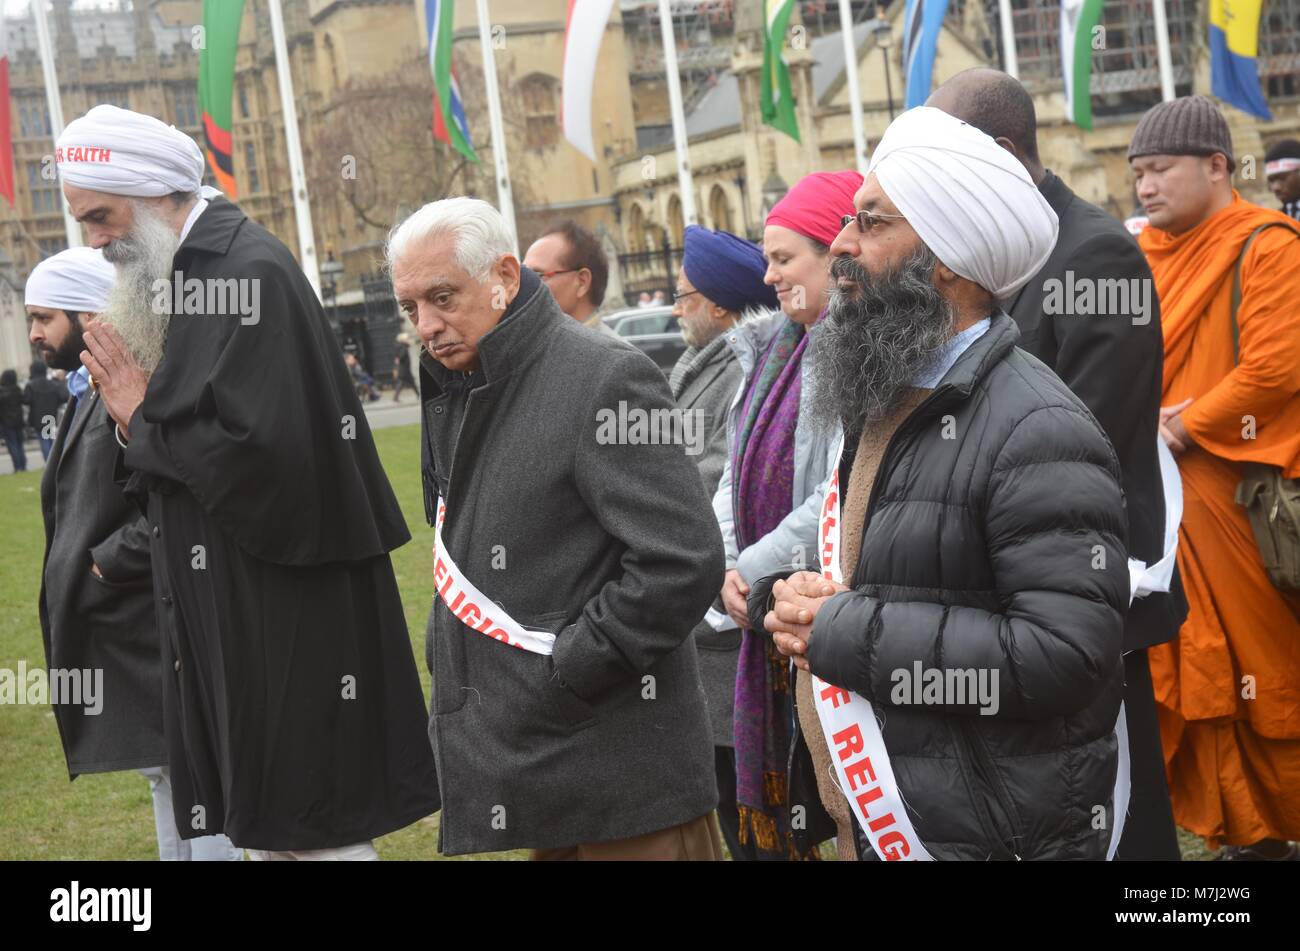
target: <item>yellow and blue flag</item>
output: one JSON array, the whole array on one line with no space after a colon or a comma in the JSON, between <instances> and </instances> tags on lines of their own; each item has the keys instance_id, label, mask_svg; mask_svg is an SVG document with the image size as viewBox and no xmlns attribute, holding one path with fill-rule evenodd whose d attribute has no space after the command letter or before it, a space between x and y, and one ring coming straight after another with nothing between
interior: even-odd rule
<instances>
[{"instance_id":1,"label":"yellow and blue flag","mask_svg":"<svg viewBox=\"0 0 1300 951\"><path fill-rule=\"evenodd\" d=\"M1212 91L1215 96L1243 111L1264 119L1272 117L1261 90L1257 67L1258 39L1263 0L1210 0L1209 41L1211 53L1211 73Z\"/></svg>"}]
</instances>

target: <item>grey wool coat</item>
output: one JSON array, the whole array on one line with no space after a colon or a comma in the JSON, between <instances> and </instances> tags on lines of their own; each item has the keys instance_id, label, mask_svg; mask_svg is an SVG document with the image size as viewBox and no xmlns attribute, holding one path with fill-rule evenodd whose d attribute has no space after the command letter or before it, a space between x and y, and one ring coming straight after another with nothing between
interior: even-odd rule
<instances>
[{"instance_id":1,"label":"grey wool coat","mask_svg":"<svg viewBox=\"0 0 1300 951\"><path fill-rule=\"evenodd\" d=\"M435 593L427 631L427 657L432 676L432 735L442 796L439 849L445 854L568 846L645 834L695 819L716 807L717 795L705 701L691 633L723 583L723 546L692 458L678 445L602 439L597 423L602 411L672 408L667 382L649 358L564 316L537 277L524 268L520 291L501 320L478 344L481 369L471 376L448 371L425 353L420 357L426 514L432 524L439 495L447 506L441 537L450 558L479 590L524 626L556 635L551 656L508 646L460 623Z\"/></svg>"},{"instance_id":2,"label":"grey wool coat","mask_svg":"<svg viewBox=\"0 0 1300 951\"><path fill-rule=\"evenodd\" d=\"M712 498L728 459L727 417L731 403L743 379L740 362L723 334L702 348L688 348L669 375L670 388L677 406L684 411L701 415L704 451L695 457L706 493ZM742 632L737 628L717 632L704 620L695 627L695 640L709 711L713 741L716 746L734 746L733 725L735 681ZM721 599L715 599L715 607L722 611Z\"/></svg>"},{"instance_id":3,"label":"grey wool coat","mask_svg":"<svg viewBox=\"0 0 1300 951\"><path fill-rule=\"evenodd\" d=\"M98 395L87 390L74 414L71 406L64 415L40 484L46 543L39 608L46 660L49 669L103 670L98 715L86 715L81 705L52 704L70 775L158 766L166 763L162 701L162 674L159 637L155 619L148 528L138 508L128 500L114 478L118 449L112 423ZM92 563L99 567L102 578L91 573Z\"/></svg>"}]
</instances>

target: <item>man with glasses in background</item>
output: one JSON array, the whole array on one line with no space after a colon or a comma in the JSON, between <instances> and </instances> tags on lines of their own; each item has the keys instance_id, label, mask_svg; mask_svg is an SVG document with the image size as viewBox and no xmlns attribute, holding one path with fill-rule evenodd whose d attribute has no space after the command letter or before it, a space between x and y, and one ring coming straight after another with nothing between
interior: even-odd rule
<instances>
[{"instance_id":1,"label":"man with glasses in background","mask_svg":"<svg viewBox=\"0 0 1300 951\"><path fill-rule=\"evenodd\" d=\"M543 233L527 250L523 263L541 277L562 311L579 322L616 339L622 339L600 318L599 311L604 298L608 277L608 262L596 236L570 218L549 225Z\"/></svg>"}]
</instances>

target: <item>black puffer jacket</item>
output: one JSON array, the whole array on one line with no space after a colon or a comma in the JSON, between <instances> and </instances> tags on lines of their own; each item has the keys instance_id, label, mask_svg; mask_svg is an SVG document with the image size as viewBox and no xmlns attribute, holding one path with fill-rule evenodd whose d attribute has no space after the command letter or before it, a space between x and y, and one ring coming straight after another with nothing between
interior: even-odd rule
<instances>
[{"instance_id":1,"label":"black puffer jacket","mask_svg":"<svg viewBox=\"0 0 1300 951\"><path fill-rule=\"evenodd\" d=\"M1062 382L1037 359L1014 347L1019 332L1009 317L997 313L988 332L971 345L932 393L895 433L878 471L851 591L832 597L817 615L807 658L817 676L872 699L911 820L926 849L938 859L1102 859L1109 841L1117 757L1115 725L1122 691L1121 639L1129 589L1125 543L1126 519L1117 458L1097 422ZM981 716L978 706L895 704L896 670L913 674L916 660L926 668L997 671L997 713ZM853 458L847 453L839 477L846 486ZM1094 828L1097 807L1103 808L1105 829Z\"/></svg>"}]
</instances>

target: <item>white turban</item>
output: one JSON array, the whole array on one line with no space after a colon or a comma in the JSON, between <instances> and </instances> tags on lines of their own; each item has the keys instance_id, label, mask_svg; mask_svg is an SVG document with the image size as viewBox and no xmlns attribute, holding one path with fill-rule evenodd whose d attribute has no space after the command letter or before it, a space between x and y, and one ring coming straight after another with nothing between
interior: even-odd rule
<instances>
[{"instance_id":1,"label":"white turban","mask_svg":"<svg viewBox=\"0 0 1300 951\"><path fill-rule=\"evenodd\" d=\"M56 162L64 182L93 191L133 197L158 197L177 192L193 193L200 190L205 161L198 146L190 136L150 116L106 104L96 106L80 118L68 124L56 144Z\"/></svg>"},{"instance_id":2,"label":"white turban","mask_svg":"<svg viewBox=\"0 0 1300 951\"><path fill-rule=\"evenodd\" d=\"M915 107L891 122L874 153L869 167L882 189L942 264L1003 300L1012 296L1038 272L1056 245L1059 223L1056 215L1019 161L988 135L934 107Z\"/></svg>"},{"instance_id":3,"label":"white turban","mask_svg":"<svg viewBox=\"0 0 1300 951\"><path fill-rule=\"evenodd\" d=\"M25 285L25 305L85 313L100 313L104 311L109 292L116 278L116 267L104 259L101 251L85 247L78 247L62 251L40 262L31 272Z\"/></svg>"}]
</instances>

